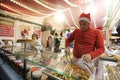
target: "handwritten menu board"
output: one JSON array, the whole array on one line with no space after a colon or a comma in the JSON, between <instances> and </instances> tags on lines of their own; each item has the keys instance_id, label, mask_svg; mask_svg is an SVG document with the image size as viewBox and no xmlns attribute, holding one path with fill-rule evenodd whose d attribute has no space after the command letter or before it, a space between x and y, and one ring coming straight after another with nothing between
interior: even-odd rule
<instances>
[{"instance_id":1,"label":"handwritten menu board","mask_svg":"<svg viewBox=\"0 0 120 80\"><path fill-rule=\"evenodd\" d=\"M14 35L14 23L13 22L8 20L0 19L0 36L13 37Z\"/></svg>"}]
</instances>

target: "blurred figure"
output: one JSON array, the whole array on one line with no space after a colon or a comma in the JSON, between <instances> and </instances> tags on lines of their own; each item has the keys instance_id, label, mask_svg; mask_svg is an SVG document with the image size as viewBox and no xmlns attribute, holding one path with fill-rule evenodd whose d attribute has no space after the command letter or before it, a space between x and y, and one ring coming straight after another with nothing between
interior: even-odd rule
<instances>
[{"instance_id":1,"label":"blurred figure","mask_svg":"<svg viewBox=\"0 0 120 80\"><path fill-rule=\"evenodd\" d=\"M64 43L65 45L65 36L63 31L61 31L60 36L60 41L61 39L60 46L60 50L64 49L65 47Z\"/></svg>"},{"instance_id":2,"label":"blurred figure","mask_svg":"<svg viewBox=\"0 0 120 80\"><path fill-rule=\"evenodd\" d=\"M113 30L116 31L114 33L112 33L112 36L120 36L120 18L116 27L113 27ZM116 33L115 33L116 32Z\"/></svg>"},{"instance_id":3,"label":"blurred figure","mask_svg":"<svg viewBox=\"0 0 120 80\"><path fill-rule=\"evenodd\" d=\"M70 37L71 32L70 32L69 28L68 31L66 35L67 38ZM73 43L71 43L69 44L70 48L73 48Z\"/></svg>"},{"instance_id":4,"label":"blurred figure","mask_svg":"<svg viewBox=\"0 0 120 80\"><path fill-rule=\"evenodd\" d=\"M119 18L118 24L116 30L119 36L120 36L120 20Z\"/></svg>"},{"instance_id":5,"label":"blurred figure","mask_svg":"<svg viewBox=\"0 0 120 80\"><path fill-rule=\"evenodd\" d=\"M54 31L51 31L51 34L48 38L47 42L47 46L46 46L48 49L49 50L52 52L54 52Z\"/></svg>"},{"instance_id":6,"label":"blurred figure","mask_svg":"<svg viewBox=\"0 0 120 80\"><path fill-rule=\"evenodd\" d=\"M38 35L36 34L32 34L32 38L33 42L32 43L32 48L34 48L36 52L35 53L34 57L38 56L36 55L39 54L40 54L40 59L41 57L41 53L44 48L43 47L40 40L38 39Z\"/></svg>"},{"instance_id":7,"label":"blurred figure","mask_svg":"<svg viewBox=\"0 0 120 80\"><path fill-rule=\"evenodd\" d=\"M54 46L54 52L56 52L60 51L59 47L60 47L61 40L58 36L58 33L55 33L55 37Z\"/></svg>"},{"instance_id":8,"label":"blurred figure","mask_svg":"<svg viewBox=\"0 0 120 80\"><path fill-rule=\"evenodd\" d=\"M119 36L120 36L120 26L118 26L116 30Z\"/></svg>"}]
</instances>

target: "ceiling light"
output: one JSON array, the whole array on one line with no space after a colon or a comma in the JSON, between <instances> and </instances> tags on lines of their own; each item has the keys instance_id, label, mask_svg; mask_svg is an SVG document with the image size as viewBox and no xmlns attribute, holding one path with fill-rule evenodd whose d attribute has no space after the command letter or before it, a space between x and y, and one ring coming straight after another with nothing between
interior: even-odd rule
<instances>
[{"instance_id":1,"label":"ceiling light","mask_svg":"<svg viewBox=\"0 0 120 80\"><path fill-rule=\"evenodd\" d=\"M65 18L64 14L61 12L57 12L55 15L55 20L57 20L59 22L63 22Z\"/></svg>"}]
</instances>

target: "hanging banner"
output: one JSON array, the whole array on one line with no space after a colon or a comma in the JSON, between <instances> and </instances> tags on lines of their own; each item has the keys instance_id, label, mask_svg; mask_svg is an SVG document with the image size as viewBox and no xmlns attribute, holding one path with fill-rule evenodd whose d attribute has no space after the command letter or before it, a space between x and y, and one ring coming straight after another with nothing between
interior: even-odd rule
<instances>
[{"instance_id":1,"label":"hanging banner","mask_svg":"<svg viewBox=\"0 0 120 80\"><path fill-rule=\"evenodd\" d=\"M10 21L2 19L0 19L0 36L13 37L14 37L14 23Z\"/></svg>"}]
</instances>

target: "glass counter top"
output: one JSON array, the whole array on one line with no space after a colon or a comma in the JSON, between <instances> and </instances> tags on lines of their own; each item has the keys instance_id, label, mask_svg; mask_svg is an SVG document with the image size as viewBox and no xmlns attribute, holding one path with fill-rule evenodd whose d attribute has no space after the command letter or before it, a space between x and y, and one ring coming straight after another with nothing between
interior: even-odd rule
<instances>
[{"instance_id":1,"label":"glass counter top","mask_svg":"<svg viewBox=\"0 0 120 80\"><path fill-rule=\"evenodd\" d=\"M42 58L39 58L39 55L35 57L32 55L35 53L23 53L25 54L18 52L12 54L18 58L18 59L22 60L23 64L23 67L31 69L33 67L40 67L43 73L47 74L48 76L52 76L53 78L57 78L63 80L88 80L89 78L89 74L83 69L82 69L79 67L73 64L72 64L66 60L65 53L52 53L48 51L46 51L42 53ZM25 65L26 62L26 67ZM60 56L61 55L63 56Z\"/></svg>"}]
</instances>

